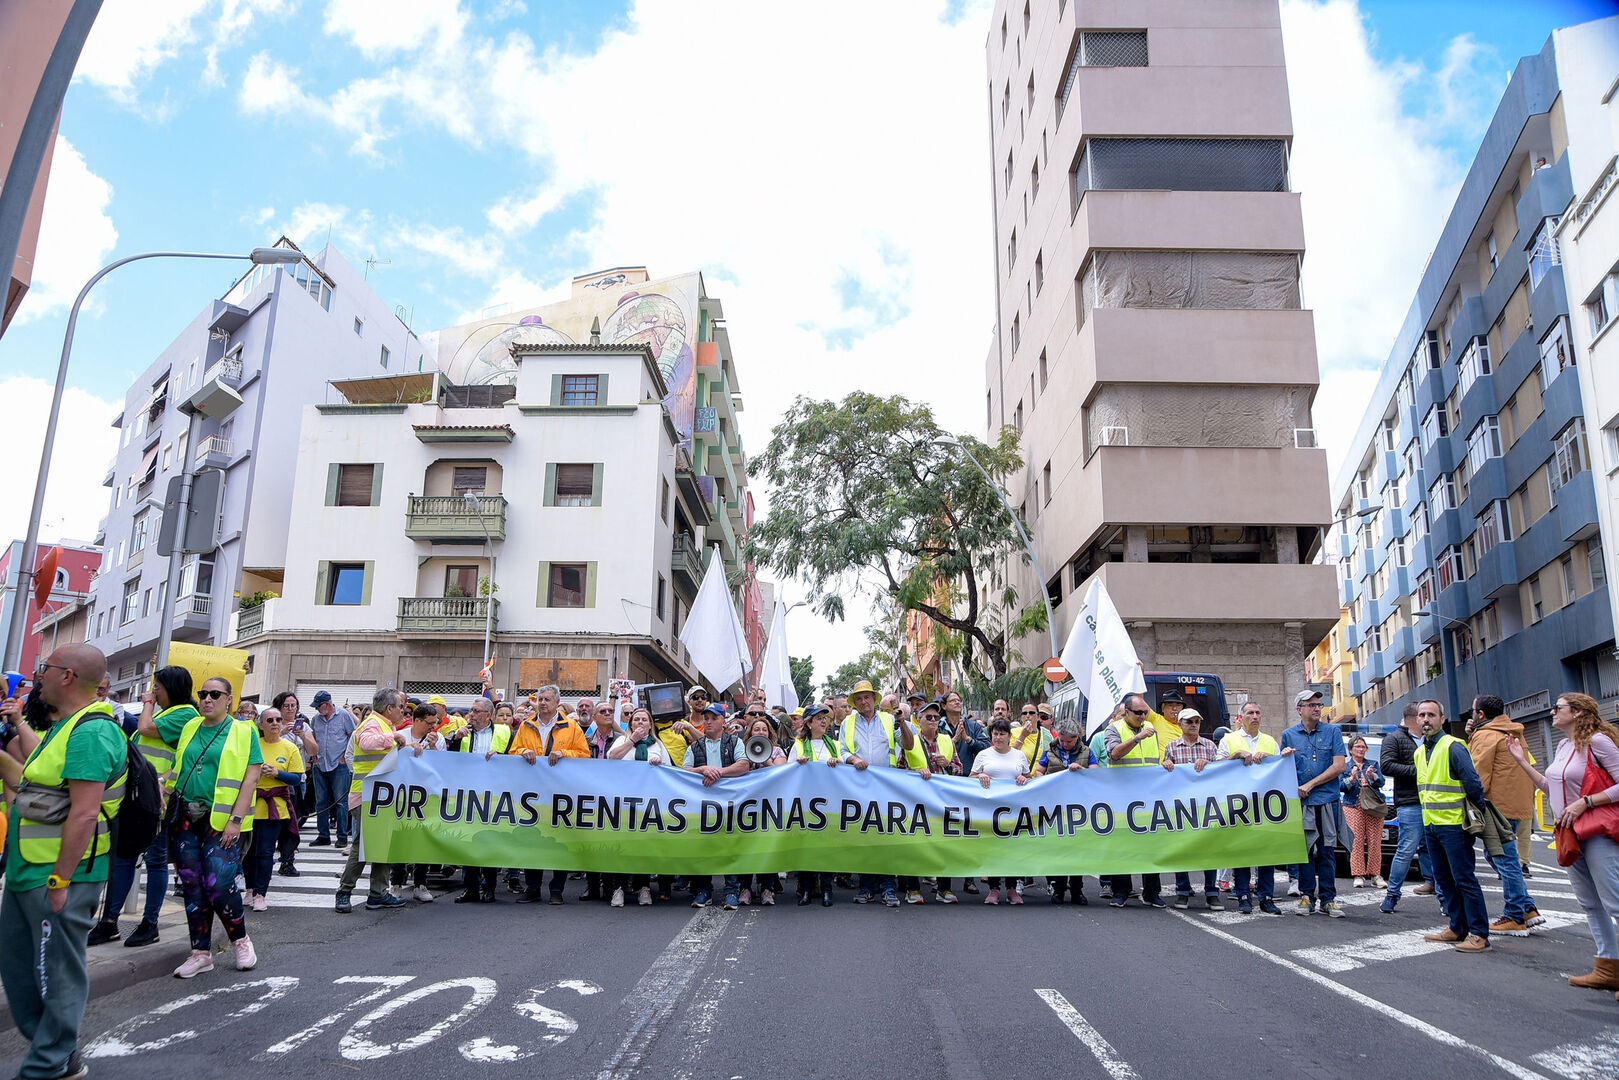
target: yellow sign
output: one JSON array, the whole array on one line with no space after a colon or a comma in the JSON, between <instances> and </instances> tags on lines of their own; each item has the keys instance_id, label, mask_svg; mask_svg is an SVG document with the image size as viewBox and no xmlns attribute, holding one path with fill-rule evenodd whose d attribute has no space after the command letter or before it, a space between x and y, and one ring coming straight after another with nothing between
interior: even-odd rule
<instances>
[{"instance_id":1,"label":"yellow sign","mask_svg":"<svg viewBox=\"0 0 1619 1080\"><path fill-rule=\"evenodd\" d=\"M172 642L169 649L168 664L187 668L192 676L194 687L199 687L209 678L222 678L230 683L234 700L239 700L245 680L245 671L249 654L246 650L232 649L192 643Z\"/></svg>"}]
</instances>

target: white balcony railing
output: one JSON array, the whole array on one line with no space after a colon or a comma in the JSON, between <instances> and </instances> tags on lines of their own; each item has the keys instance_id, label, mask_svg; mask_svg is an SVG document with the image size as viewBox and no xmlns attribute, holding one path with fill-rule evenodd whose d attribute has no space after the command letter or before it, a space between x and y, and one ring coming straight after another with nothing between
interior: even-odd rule
<instances>
[{"instance_id":1,"label":"white balcony railing","mask_svg":"<svg viewBox=\"0 0 1619 1080\"><path fill-rule=\"evenodd\" d=\"M220 459L229 460L233 452L232 440L216 434L203 439L198 443L196 457L197 463L203 463L211 456L217 455Z\"/></svg>"},{"instance_id":2,"label":"white balcony railing","mask_svg":"<svg viewBox=\"0 0 1619 1080\"><path fill-rule=\"evenodd\" d=\"M242 360L238 357L231 357L222 359L211 366L205 374L203 382L207 382L216 379L232 387L238 387L242 381L243 371Z\"/></svg>"}]
</instances>

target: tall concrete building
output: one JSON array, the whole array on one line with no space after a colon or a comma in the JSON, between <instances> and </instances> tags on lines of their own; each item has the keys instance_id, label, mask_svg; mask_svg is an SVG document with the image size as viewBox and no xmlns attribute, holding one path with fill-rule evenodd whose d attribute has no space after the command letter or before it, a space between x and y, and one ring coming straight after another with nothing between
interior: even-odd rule
<instances>
[{"instance_id":1,"label":"tall concrete building","mask_svg":"<svg viewBox=\"0 0 1619 1080\"><path fill-rule=\"evenodd\" d=\"M1342 598L1351 612L1346 644L1356 653L1350 684L1366 723L1396 723L1406 702L1436 697L1454 717L1486 692L1502 697L1539 757L1549 748L1551 707L1560 692L1578 690L1600 699L1609 715L1619 695L1610 581L1598 524L1612 504L1606 481L1595 476L1588 428L1608 430L1619 410L1606 331L1619 232L1600 210L1613 178L1615 92L1619 75L1619 16L1554 32L1539 53L1519 60L1436 243L1334 489L1335 504L1348 528L1327 545L1340 567ZM1595 388L1597 404L1583 401L1582 381ZM1619 464L1611 444L1604 476Z\"/></svg>"},{"instance_id":2,"label":"tall concrete building","mask_svg":"<svg viewBox=\"0 0 1619 1080\"><path fill-rule=\"evenodd\" d=\"M1302 308L1299 277L1305 247L1299 195L1289 189L1288 158L1292 129L1278 5L1264 0L998 0L987 44L997 295L997 336L986 362L986 429L1012 424L1022 432L1026 467L1011 479L1048 580L1017 570L1025 598L1044 585L1055 606L1061 640L1091 578L1103 579L1148 669L1212 671L1262 705L1270 726L1291 721L1291 695L1305 685L1304 656L1339 617L1332 570L1312 563L1329 516L1326 454L1316 446L1309 412L1319 379L1312 314ZM1026 663L1039 664L1048 645L1032 638L1016 643Z\"/></svg>"}]
</instances>

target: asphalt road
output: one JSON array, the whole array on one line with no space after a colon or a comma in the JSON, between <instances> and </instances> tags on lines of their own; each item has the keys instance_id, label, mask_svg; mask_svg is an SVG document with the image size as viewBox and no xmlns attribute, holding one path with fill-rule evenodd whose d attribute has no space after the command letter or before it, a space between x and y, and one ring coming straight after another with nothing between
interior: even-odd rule
<instances>
[{"instance_id":1,"label":"asphalt road","mask_svg":"<svg viewBox=\"0 0 1619 1080\"><path fill-rule=\"evenodd\" d=\"M1091 907L1053 906L1033 887L1024 907L985 909L978 896L959 906L901 907L821 906L694 910L676 903L621 910L574 901L583 886L571 882L566 906L497 904L452 906L448 897L401 912L331 913L317 872L281 895L287 905L248 918L262 961L251 974L219 968L188 983L162 978L91 1002L83 1045L96 1078L353 1075L746 1078L761 1076L977 1078L1027 1076L1152 1080L1190 1075L1301 1079L1384 1076L1614 1079L1619 1073L1619 1004L1610 993L1569 988L1565 976L1590 970L1591 939L1564 872L1539 866L1530 885L1552 926L1528 939L1497 938L1493 952L1471 956L1425 946L1420 935L1442 924L1434 898L1407 896L1392 917L1377 913L1378 891L1343 889L1348 919L1107 908L1090 880ZM15 1070L22 1049L15 1031L0 1034L0 1076ZM1493 913L1501 894L1485 876Z\"/></svg>"}]
</instances>

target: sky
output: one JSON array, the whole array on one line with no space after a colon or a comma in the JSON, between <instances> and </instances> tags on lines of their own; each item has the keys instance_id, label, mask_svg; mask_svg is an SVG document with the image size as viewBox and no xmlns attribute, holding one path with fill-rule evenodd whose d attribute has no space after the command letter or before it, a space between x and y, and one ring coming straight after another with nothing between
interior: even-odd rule
<instances>
[{"instance_id":1,"label":"sky","mask_svg":"<svg viewBox=\"0 0 1619 1080\"><path fill-rule=\"evenodd\" d=\"M0 345L0 398L7 406L15 497L0 502L0 538L21 536L68 306L84 281L108 260L150 248L243 251L286 234L310 251L331 240L370 283L419 332L565 296L572 276L615 265L646 265L655 277L701 269L709 293L724 300L745 406L740 422L745 447L761 447L795 394L837 398L855 388L927 399L945 427L978 434L983 358L993 337L994 281L983 85L991 6L981 0L830 0L813 8L724 0L106 0L63 106L33 287ZM1612 12L1601 0L1280 0L1294 119L1293 187L1301 193L1306 228L1305 299L1316 316L1322 382L1314 418L1334 468L1346 450L1449 206L1518 57L1541 49L1551 29ZM98 285L80 319L41 535L89 538L108 506L100 479L116 448L110 422L129 383L239 271L232 263L148 262L118 271ZM864 650L859 626L825 624L803 608L788 623L791 652L814 657L821 675Z\"/></svg>"}]
</instances>

